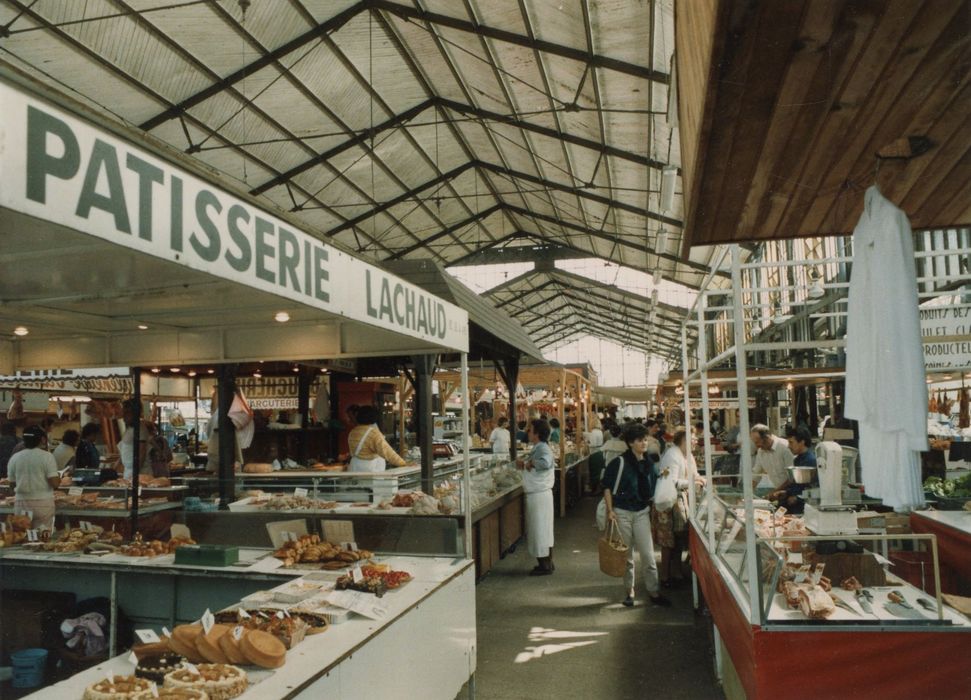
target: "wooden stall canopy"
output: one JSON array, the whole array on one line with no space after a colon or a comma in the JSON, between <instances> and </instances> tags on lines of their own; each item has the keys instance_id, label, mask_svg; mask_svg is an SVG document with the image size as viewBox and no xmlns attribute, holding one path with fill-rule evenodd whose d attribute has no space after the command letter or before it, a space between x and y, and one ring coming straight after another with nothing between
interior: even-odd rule
<instances>
[{"instance_id":1,"label":"wooden stall canopy","mask_svg":"<svg viewBox=\"0 0 971 700\"><path fill-rule=\"evenodd\" d=\"M685 206L685 253L693 245L851 233L862 211L864 190L876 181L884 195L906 212L914 229L971 225L971 88L969 84L971 5L965 0L785 0L678 0L676 7L676 56Z\"/></svg>"}]
</instances>

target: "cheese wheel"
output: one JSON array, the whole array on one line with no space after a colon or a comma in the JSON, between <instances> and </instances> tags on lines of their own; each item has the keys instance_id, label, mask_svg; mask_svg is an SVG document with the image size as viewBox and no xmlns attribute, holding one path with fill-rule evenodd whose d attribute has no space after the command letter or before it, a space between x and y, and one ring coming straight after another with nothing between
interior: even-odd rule
<instances>
[{"instance_id":1,"label":"cheese wheel","mask_svg":"<svg viewBox=\"0 0 971 700\"><path fill-rule=\"evenodd\" d=\"M285 664L286 648L282 641L270 633L257 630L252 630L245 634L240 642L240 648L249 663L265 668L278 668Z\"/></svg>"},{"instance_id":2,"label":"cheese wheel","mask_svg":"<svg viewBox=\"0 0 971 700\"><path fill-rule=\"evenodd\" d=\"M245 664L247 660L240 647L239 640L235 638L234 628L230 628L230 631L222 635L218 640L218 645L220 649L232 664Z\"/></svg>"},{"instance_id":3,"label":"cheese wheel","mask_svg":"<svg viewBox=\"0 0 971 700\"><path fill-rule=\"evenodd\" d=\"M231 663L226 655L221 650L218 644L220 638L231 629L229 625L221 624L214 624L208 634L203 634L198 636L195 643L197 651L209 662L227 664Z\"/></svg>"},{"instance_id":4,"label":"cheese wheel","mask_svg":"<svg viewBox=\"0 0 971 700\"><path fill-rule=\"evenodd\" d=\"M180 625L174 628L171 636L169 640L169 646L177 653L185 657L192 663L197 664L206 661L198 651L195 643L197 638L203 634L203 628L201 624L192 624L190 625Z\"/></svg>"}]
</instances>

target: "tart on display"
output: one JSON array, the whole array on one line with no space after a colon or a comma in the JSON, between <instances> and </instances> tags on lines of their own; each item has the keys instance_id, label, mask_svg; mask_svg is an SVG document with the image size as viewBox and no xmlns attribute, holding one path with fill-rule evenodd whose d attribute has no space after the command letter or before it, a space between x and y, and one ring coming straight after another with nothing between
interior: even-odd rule
<instances>
[{"instance_id":1,"label":"tart on display","mask_svg":"<svg viewBox=\"0 0 971 700\"><path fill-rule=\"evenodd\" d=\"M208 633L200 635L196 638L196 648L200 655L204 657L206 661L213 663L218 663L227 664L231 661L219 647L219 638L231 630L231 626L224 624L214 624Z\"/></svg>"},{"instance_id":2,"label":"tart on display","mask_svg":"<svg viewBox=\"0 0 971 700\"><path fill-rule=\"evenodd\" d=\"M206 660L198 651L196 645L197 638L203 634L203 628L201 624L177 625L173 630L171 636L168 641L169 645L173 651L186 657L191 663L201 663Z\"/></svg>"},{"instance_id":3,"label":"tart on display","mask_svg":"<svg viewBox=\"0 0 971 700\"><path fill-rule=\"evenodd\" d=\"M248 683L246 673L234 665L223 664L199 664L195 669L189 668L181 668L166 674L164 681L164 688L186 688L202 690L209 695L210 700L229 700L242 694L246 690Z\"/></svg>"},{"instance_id":4,"label":"tart on display","mask_svg":"<svg viewBox=\"0 0 971 700\"><path fill-rule=\"evenodd\" d=\"M134 676L117 676L112 679L104 678L86 688L83 695L83 700L146 700L152 697L151 684L148 680Z\"/></svg>"},{"instance_id":5,"label":"tart on display","mask_svg":"<svg viewBox=\"0 0 971 700\"><path fill-rule=\"evenodd\" d=\"M165 700L210 700L210 696L204 690L195 688L176 688L172 687L168 688L159 687L157 690L158 694L158 698ZM154 694L151 699L155 700Z\"/></svg>"}]
</instances>

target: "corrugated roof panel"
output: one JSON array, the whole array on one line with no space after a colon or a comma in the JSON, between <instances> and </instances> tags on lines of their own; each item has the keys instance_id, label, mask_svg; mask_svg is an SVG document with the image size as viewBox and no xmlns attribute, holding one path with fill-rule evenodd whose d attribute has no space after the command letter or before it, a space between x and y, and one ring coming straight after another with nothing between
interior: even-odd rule
<instances>
[{"instance_id":1,"label":"corrugated roof panel","mask_svg":"<svg viewBox=\"0 0 971 700\"><path fill-rule=\"evenodd\" d=\"M465 103L469 100L459 83L453 75L432 33L423 25L416 22L407 21L392 15L386 19L401 38L407 51L417 63L419 68L437 96Z\"/></svg>"},{"instance_id":2,"label":"corrugated roof panel","mask_svg":"<svg viewBox=\"0 0 971 700\"><path fill-rule=\"evenodd\" d=\"M599 0L588 4L593 37L593 52L641 66L650 66L650 58L645 49L645 38L650 34L650 4L646 2L630 2L630 0Z\"/></svg>"},{"instance_id":3,"label":"corrugated roof panel","mask_svg":"<svg viewBox=\"0 0 971 700\"><path fill-rule=\"evenodd\" d=\"M554 3L542 2L533 3L529 2L524 3L536 38L545 41L585 51L588 51L583 14L583 3L563 1Z\"/></svg>"},{"instance_id":4,"label":"corrugated roof panel","mask_svg":"<svg viewBox=\"0 0 971 700\"><path fill-rule=\"evenodd\" d=\"M517 0L468 0L473 9L476 21L481 24L489 27L506 31L525 36L526 32L520 6ZM448 4L443 1L442 5Z\"/></svg>"},{"instance_id":5,"label":"corrugated roof panel","mask_svg":"<svg viewBox=\"0 0 971 700\"><path fill-rule=\"evenodd\" d=\"M372 106L373 108L373 123L378 124L391 116L376 103L372 103L367 91L362 89L356 78L346 69L332 49L324 43L319 43L312 52L292 69L292 73L322 102L343 122L353 129L361 129L369 127L372 123Z\"/></svg>"},{"instance_id":6,"label":"corrugated roof panel","mask_svg":"<svg viewBox=\"0 0 971 700\"><path fill-rule=\"evenodd\" d=\"M317 23L322 23L350 7L356 4L359 0L290 0L293 2L297 2L315 19ZM267 3L267 5L272 7L273 3Z\"/></svg>"}]
</instances>

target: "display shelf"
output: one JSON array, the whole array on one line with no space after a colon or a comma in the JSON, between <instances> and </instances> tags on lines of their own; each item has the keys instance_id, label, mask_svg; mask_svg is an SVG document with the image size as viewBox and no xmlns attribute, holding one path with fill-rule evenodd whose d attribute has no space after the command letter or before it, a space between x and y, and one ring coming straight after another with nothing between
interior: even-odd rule
<instances>
[{"instance_id":1,"label":"display shelf","mask_svg":"<svg viewBox=\"0 0 971 700\"><path fill-rule=\"evenodd\" d=\"M384 619L377 621L355 616L341 624L331 626L324 634L308 637L288 653L286 664L279 669L254 673L253 682L241 697L245 700L283 700L293 698L360 698L363 691L370 697L401 697L403 689L420 689L422 698L452 700L475 669L475 631L473 570L471 561L445 558L389 557L381 560L397 570L408 570L414 577L409 584L386 594L380 601L388 609ZM85 687L103 678L109 672L119 675L131 675L133 668L127 652L32 695L39 700L75 700L82 695ZM435 664L419 663L419 659L435 658Z\"/></svg>"},{"instance_id":2,"label":"display shelf","mask_svg":"<svg viewBox=\"0 0 971 700\"><path fill-rule=\"evenodd\" d=\"M56 509L55 516L76 517L121 518L126 519L131 517L131 511L127 508L110 509L78 508ZM164 511L182 508L182 502L170 502L140 506L138 511L139 517L145 516ZM15 514L15 508L10 506L0 506L0 514Z\"/></svg>"}]
</instances>

